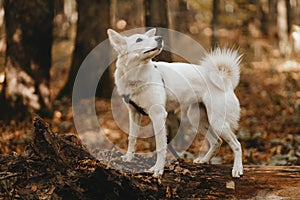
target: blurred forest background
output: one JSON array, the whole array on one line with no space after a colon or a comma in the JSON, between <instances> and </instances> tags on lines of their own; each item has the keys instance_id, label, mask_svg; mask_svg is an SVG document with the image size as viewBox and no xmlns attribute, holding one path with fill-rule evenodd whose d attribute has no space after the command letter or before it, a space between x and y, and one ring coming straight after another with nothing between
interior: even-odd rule
<instances>
[{"instance_id":1,"label":"blurred forest background","mask_svg":"<svg viewBox=\"0 0 300 200\"><path fill-rule=\"evenodd\" d=\"M190 36L208 50L216 46L235 46L244 54L241 69L241 80L236 92L240 100L242 109L238 137L243 145L244 164L283 165L300 165L300 10L300 0L200 0L75 0L0 0L0 154L6 154L12 152L22 153L25 145L32 141L32 116L36 113L50 122L54 131L62 134L76 133L73 122L71 102L72 89L77 72L82 62L89 52L101 42L107 39L106 30L111 27L119 32L140 27L160 27L174 29ZM100 124L107 137L120 148L126 149L127 134L120 129L112 117L110 96L114 86L112 76L114 67L112 65L105 73L97 89L96 109ZM228 145L224 144L214 161L216 163L232 163L233 155ZM155 150L154 138L138 139L137 150L145 152ZM185 154L186 159L193 159L198 153L202 141L199 135ZM182 59L165 51L159 58L160 60L177 61ZM188 44L182 44L182 48L191 51Z\"/></svg>"}]
</instances>

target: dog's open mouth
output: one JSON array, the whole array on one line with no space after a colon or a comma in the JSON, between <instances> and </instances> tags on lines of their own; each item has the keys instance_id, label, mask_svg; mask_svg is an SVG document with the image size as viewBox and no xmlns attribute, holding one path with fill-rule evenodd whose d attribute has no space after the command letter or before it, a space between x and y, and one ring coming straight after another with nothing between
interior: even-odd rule
<instances>
[{"instance_id":1,"label":"dog's open mouth","mask_svg":"<svg viewBox=\"0 0 300 200\"><path fill-rule=\"evenodd\" d=\"M156 48L158 47L154 48L144 52L144 54L148 53L153 51L160 50L160 48Z\"/></svg>"},{"instance_id":2,"label":"dog's open mouth","mask_svg":"<svg viewBox=\"0 0 300 200\"><path fill-rule=\"evenodd\" d=\"M159 50L161 50L162 46L160 43L158 46L154 48L144 52L144 54L154 51Z\"/></svg>"}]
</instances>

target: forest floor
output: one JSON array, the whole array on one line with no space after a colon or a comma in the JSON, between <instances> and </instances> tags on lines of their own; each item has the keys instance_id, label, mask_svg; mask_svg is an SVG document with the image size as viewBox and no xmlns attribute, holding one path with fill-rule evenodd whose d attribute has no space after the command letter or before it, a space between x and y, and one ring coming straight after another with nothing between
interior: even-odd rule
<instances>
[{"instance_id":1,"label":"forest floor","mask_svg":"<svg viewBox=\"0 0 300 200\"><path fill-rule=\"evenodd\" d=\"M245 164L266 165L300 165L300 59L287 59L280 57L267 57L254 62L245 62L242 64L240 84L235 91L240 101L242 110L241 113L240 127L237 133L238 139L241 141L243 149L243 161ZM32 126L32 118L21 121L17 120L5 121L0 121L0 154L7 154L13 151L22 154L26 145L30 143L33 139ZM127 146L127 135L119 126L120 122L115 120L113 114L112 109L119 109L118 107L112 108L111 100L100 99L96 99L95 104L96 111L99 123L105 135L110 141L121 149L126 150ZM69 66L71 61L71 55L73 48L69 41L62 41L56 43L55 49L56 53L54 57L54 66L51 73L54 78L52 82L52 98L58 93L57 88L61 88L65 81L68 70L65 66ZM63 133L78 133L74 126L71 101L67 99L59 101L54 100L54 117L47 120L51 125L54 132ZM213 162L218 163L228 164L233 162L233 154L228 145L224 143ZM137 145L137 152L149 152L154 150L154 141L152 136L151 138L139 139ZM203 137L199 136L195 138L193 143L185 153L186 159L192 159L198 154L202 139ZM244 60L250 60L250 55L246 55ZM119 119L124 123L129 123L124 119ZM145 123L149 122L146 118Z\"/></svg>"}]
</instances>

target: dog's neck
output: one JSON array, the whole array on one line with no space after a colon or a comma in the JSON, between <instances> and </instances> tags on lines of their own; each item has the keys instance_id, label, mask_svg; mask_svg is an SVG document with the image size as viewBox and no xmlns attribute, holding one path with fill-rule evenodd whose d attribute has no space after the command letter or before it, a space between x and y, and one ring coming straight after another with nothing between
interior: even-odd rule
<instances>
[{"instance_id":1,"label":"dog's neck","mask_svg":"<svg viewBox=\"0 0 300 200\"><path fill-rule=\"evenodd\" d=\"M144 66L152 65L152 61L153 60L149 59L142 61L128 61L127 56L128 55L119 55L116 63L116 67L120 70L124 71L128 71L137 67Z\"/></svg>"}]
</instances>

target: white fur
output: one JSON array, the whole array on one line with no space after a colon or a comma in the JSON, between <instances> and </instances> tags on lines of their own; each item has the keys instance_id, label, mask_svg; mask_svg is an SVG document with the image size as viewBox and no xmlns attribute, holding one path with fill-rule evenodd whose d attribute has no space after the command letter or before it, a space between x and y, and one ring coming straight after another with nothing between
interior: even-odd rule
<instances>
[{"instance_id":1,"label":"white fur","mask_svg":"<svg viewBox=\"0 0 300 200\"><path fill-rule=\"evenodd\" d=\"M239 71L240 55L235 51L228 49L217 49L209 53L200 61L200 65L181 63L153 62L151 59L160 53L163 44L159 41L160 37L155 35L155 29L150 30L144 34L135 34L128 37L122 36L109 28L108 33L111 44L118 53L117 67L115 73L115 81L119 95L129 95L129 98L148 113L153 125L156 143L157 160L155 165L150 170L157 176L163 173L166 156L167 143L165 123L168 111L174 110L176 112L181 111L182 114L188 118L190 123L193 128L197 128L205 132L205 139L210 143L210 148L204 157L199 157L194 160L195 163L207 163L216 153L221 144L223 139L229 144L234 153L234 163L232 173L232 177L238 177L243 174L242 157L242 153L241 146L236 137L233 131L238 127L238 122L240 115L240 107L238 99L234 93L234 89L237 85L239 81ZM138 136L140 120L141 116L132 105L126 104L129 110L130 124L127 153L122 157L126 161L130 161L134 156L136 140ZM199 107L199 103L203 103L205 108ZM199 110L201 115L199 119Z\"/></svg>"}]
</instances>

